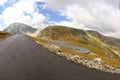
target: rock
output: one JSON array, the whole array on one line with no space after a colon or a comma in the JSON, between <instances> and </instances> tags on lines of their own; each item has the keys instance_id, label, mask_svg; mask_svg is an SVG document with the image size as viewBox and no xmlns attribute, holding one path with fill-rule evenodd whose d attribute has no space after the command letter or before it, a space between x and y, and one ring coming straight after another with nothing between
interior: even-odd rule
<instances>
[{"instance_id":1,"label":"rock","mask_svg":"<svg viewBox=\"0 0 120 80\"><path fill-rule=\"evenodd\" d=\"M101 64L103 62L101 58L96 58L92 61L95 63Z\"/></svg>"},{"instance_id":2,"label":"rock","mask_svg":"<svg viewBox=\"0 0 120 80\"><path fill-rule=\"evenodd\" d=\"M49 45L49 50L55 53L59 51L61 49L59 47L53 44L51 45Z\"/></svg>"}]
</instances>

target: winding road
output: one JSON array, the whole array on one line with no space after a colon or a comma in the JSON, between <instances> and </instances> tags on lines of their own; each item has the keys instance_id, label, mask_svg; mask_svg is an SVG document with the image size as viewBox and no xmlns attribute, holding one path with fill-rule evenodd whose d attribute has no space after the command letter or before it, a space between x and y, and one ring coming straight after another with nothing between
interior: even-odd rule
<instances>
[{"instance_id":1,"label":"winding road","mask_svg":"<svg viewBox=\"0 0 120 80\"><path fill-rule=\"evenodd\" d=\"M52 54L52 53L36 43L24 35L23 35L17 34L19 35L14 35L1 42L0 43L0 80L120 80L120 75L117 75L103 72L92 69L79 65L78 65L63 58L56 56L58 55Z\"/></svg>"}]
</instances>

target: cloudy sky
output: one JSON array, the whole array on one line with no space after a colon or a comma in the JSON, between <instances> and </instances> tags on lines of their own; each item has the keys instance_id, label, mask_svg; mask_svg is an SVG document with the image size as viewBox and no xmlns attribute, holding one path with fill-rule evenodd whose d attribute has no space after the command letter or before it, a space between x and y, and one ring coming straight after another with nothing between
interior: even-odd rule
<instances>
[{"instance_id":1,"label":"cloudy sky","mask_svg":"<svg viewBox=\"0 0 120 80\"><path fill-rule=\"evenodd\" d=\"M120 38L120 0L0 0L0 30L2 30L8 26L9 25L15 22L19 22L27 24L36 28L42 28L47 25L63 25L78 28L86 29L90 29L99 31L104 34L113 36L118 37Z\"/></svg>"}]
</instances>

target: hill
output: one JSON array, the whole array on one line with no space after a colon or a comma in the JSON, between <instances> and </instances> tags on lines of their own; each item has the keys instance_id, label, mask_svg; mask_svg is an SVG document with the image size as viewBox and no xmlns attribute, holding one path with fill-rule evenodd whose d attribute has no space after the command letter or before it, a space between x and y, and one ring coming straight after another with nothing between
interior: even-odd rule
<instances>
[{"instance_id":1,"label":"hill","mask_svg":"<svg viewBox=\"0 0 120 80\"><path fill-rule=\"evenodd\" d=\"M48 26L48 27L44 29L39 33L38 34L36 38L40 38L48 40L54 40L51 42L57 41L55 40L60 41L61 41L69 44L81 47L87 49L91 51L91 53L107 57L120 60L120 53L119 53L120 51L114 49L112 46L115 46L111 44L110 43L108 40L111 38L111 42L112 41L113 38L113 40L116 38L109 37L103 36L106 41L105 43L104 40L101 39L101 35L103 34L97 33L99 34L95 33L96 36L93 36L91 32L90 34L90 31L86 31L81 29L77 29L63 26ZM118 49L120 48L118 47L117 47Z\"/></svg>"},{"instance_id":2,"label":"hill","mask_svg":"<svg viewBox=\"0 0 120 80\"><path fill-rule=\"evenodd\" d=\"M120 47L120 39L108 36L105 36L96 31L88 30L87 29L87 33L99 39L105 43L110 45L114 47Z\"/></svg>"},{"instance_id":3,"label":"hill","mask_svg":"<svg viewBox=\"0 0 120 80\"><path fill-rule=\"evenodd\" d=\"M67 40L72 39L76 40L80 42L86 43L87 45L88 38L87 34L84 30L80 29L77 29L64 26L48 26L47 28L43 29L37 37L40 37L54 40Z\"/></svg>"},{"instance_id":4,"label":"hill","mask_svg":"<svg viewBox=\"0 0 120 80\"><path fill-rule=\"evenodd\" d=\"M36 29L31 27L32 26L25 25L27 24L20 23L16 22L18 23L14 23L9 26L2 31L7 32L8 32L12 34L19 34L32 33L35 31L36 31Z\"/></svg>"}]
</instances>

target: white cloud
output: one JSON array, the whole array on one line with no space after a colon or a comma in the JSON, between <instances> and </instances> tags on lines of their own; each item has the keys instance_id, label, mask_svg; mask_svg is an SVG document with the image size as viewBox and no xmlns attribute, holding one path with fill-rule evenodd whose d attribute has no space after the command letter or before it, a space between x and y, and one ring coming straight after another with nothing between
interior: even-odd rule
<instances>
[{"instance_id":1,"label":"white cloud","mask_svg":"<svg viewBox=\"0 0 120 80\"><path fill-rule=\"evenodd\" d=\"M51 8L51 9L56 11L60 11L63 16L63 14L73 19L73 23L72 25L76 26L80 26L82 27L80 28L91 29L96 30L102 32L102 33L111 35L112 34L114 36L118 37L119 33L120 35L119 29L120 31L120 10L119 8L120 4L120 0L45 0L47 7ZM84 26L81 26L82 24ZM120 39L120 36L119 37Z\"/></svg>"},{"instance_id":2,"label":"white cloud","mask_svg":"<svg viewBox=\"0 0 120 80\"><path fill-rule=\"evenodd\" d=\"M39 0L20 0L11 6L6 8L0 16L0 22L4 23L2 24L6 26L7 26L15 22L19 22L27 24L34 27L41 27L37 25L43 24L47 24L47 21L44 15L40 13L39 14L36 10L35 12L36 4L34 4L38 1L41 1Z\"/></svg>"},{"instance_id":3,"label":"white cloud","mask_svg":"<svg viewBox=\"0 0 120 80\"><path fill-rule=\"evenodd\" d=\"M73 27L73 25L74 27L73 22L67 21L63 21L59 22L52 22L53 25L61 25L66 26ZM54 23L55 23L56 24L54 24Z\"/></svg>"},{"instance_id":4,"label":"white cloud","mask_svg":"<svg viewBox=\"0 0 120 80\"><path fill-rule=\"evenodd\" d=\"M46 21L46 17L45 17L41 14L35 12L33 15L33 18L31 22L32 22L31 25L32 25L36 28L40 26L42 27L48 24L47 19ZM41 23L42 23L42 24L41 25Z\"/></svg>"},{"instance_id":5,"label":"white cloud","mask_svg":"<svg viewBox=\"0 0 120 80\"><path fill-rule=\"evenodd\" d=\"M4 5L8 0L0 0L0 5Z\"/></svg>"},{"instance_id":6,"label":"white cloud","mask_svg":"<svg viewBox=\"0 0 120 80\"><path fill-rule=\"evenodd\" d=\"M88 26L89 25L93 25L94 21L95 21L91 14L86 10L84 8L80 7L77 5L73 5L71 9L69 6L68 6L65 12L67 13L67 16L71 17L73 20L74 25L76 26L80 26L82 24ZM85 26L81 27L84 28L84 27Z\"/></svg>"}]
</instances>

